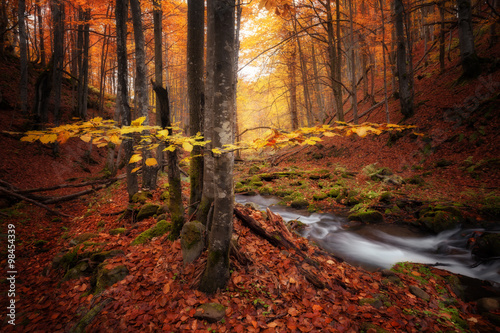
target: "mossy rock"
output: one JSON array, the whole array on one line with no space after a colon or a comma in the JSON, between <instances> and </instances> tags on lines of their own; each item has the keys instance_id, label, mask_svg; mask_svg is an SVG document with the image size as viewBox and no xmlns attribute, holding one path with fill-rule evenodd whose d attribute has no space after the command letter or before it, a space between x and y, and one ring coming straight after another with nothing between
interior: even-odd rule
<instances>
[{"instance_id":1,"label":"mossy rock","mask_svg":"<svg viewBox=\"0 0 500 333\"><path fill-rule=\"evenodd\" d=\"M274 193L276 196L283 197L287 196L293 193L293 190L289 189L276 189Z\"/></svg>"},{"instance_id":2,"label":"mossy rock","mask_svg":"<svg viewBox=\"0 0 500 333\"><path fill-rule=\"evenodd\" d=\"M394 197L392 193L390 192L383 192L380 196L379 201L387 203L391 201Z\"/></svg>"},{"instance_id":3,"label":"mossy rock","mask_svg":"<svg viewBox=\"0 0 500 333\"><path fill-rule=\"evenodd\" d=\"M156 215L160 206L155 204L145 204L145 205L141 207L136 217L136 220L139 221L143 220L149 217Z\"/></svg>"},{"instance_id":4,"label":"mossy rock","mask_svg":"<svg viewBox=\"0 0 500 333\"><path fill-rule=\"evenodd\" d=\"M419 175L415 175L411 177L406 179L405 182L409 184L417 185L421 185L425 184L425 180Z\"/></svg>"},{"instance_id":5,"label":"mossy rock","mask_svg":"<svg viewBox=\"0 0 500 333\"><path fill-rule=\"evenodd\" d=\"M321 170L313 172L307 177L310 179L314 180L330 178L331 175L329 170Z\"/></svg>"},{"instance_id":6,"label":"mossy rock","mask_svg":"<svg viewBox=\"0 0 500 333\"><path fill-rule=\"evenodd\" d=\"M250 173L248 174L255 174L259 172L260 171L260 167L259 167L255 165L254 165L250 167L248 172Z\"/></svg>"},{"instance_id":7,"label":"mossy rock","mask_svg":"<svg viewBox=\"0 0 500 333\"><path fill-rule=\"evenodd\" d=\"M161 205L160 207L159 205L157 212L156 210L156 215L163 215L170 211L169 210L168 205ZM157 220L163 220L158 218L157 218ZM163 219L165 219L164 217Z\"/></svg>"},{"instance_id":8,"label":"mossy rock","mask_svg":"<svg viewBox=\"0 0 500 333\"><path fill-rule=\"evenodd\" d=\"M205 226L201 222L197 221L191 221L184 224L181 231L181 241L182 255L184 264L190 263L197 259L201 254L205 246Z\"/></svg>"},{"instance_id":9,"label":"mossy rock","mask_svg":"<svg viewBox=\"0 0 500 333\"><path fill-rule=\"evenodd\" d=\"M124 265L120 265L111 269L105 268L107 263L103 263L98 266L97 274L95 279L95 283L94 294L98 294L107 288L120 281L124 279L129 273L128 268Z\"/></svg>"},{"instance_id":10,"label":"mossy rock","mask_svg":"<svg viewBox=\"0 0 500 333\"><path fill-rule=\"evenodd\" d=\"M472 249L472 254L482 259L497 257L500 257L500 233L483 233L477 240Z\"/></svg>"},{"instance_id":11,"label":"mossy rock","mask_svg":"<svg viewBox=\"0 0 500 333\"><path fill-rule=\"evenodd\" d=\"M363 211L351 214L348 216L348 220L351 221L357 221L368 224L373 223L378 223L383 222L384 219L382 214L380 212L373 210L365 210L367 211Z\"/></svg>"},{"instance_id":12,"label":"mossy rock","mask_svg":"<svg viewBox=\"0 0 500 333\"><path fill-rule=\"evenodd\" d=\"M458 227L466 221L462 214L457 208L449 206L436 205L435 207L430 206L423 209L419 212L419 218L417 222L422 226L435 233L439 233L443 231L453 229Z\"/></svg>"},{"instance_id":13,"label":"mossy rock","mask_svg":"<svg viewBox=\"0 0 500 333\"><path fill-rule=\"evenodd\" d=\"M160 196L160 200L164 201L168 201L170 197L170 194L168 190L164 191L163 191Z\"/></svg>"},{"instance_id":14,"label":"mossy rock","mask_svg":"<svg viewBox=\"0 0 500 333\"><path fill-rule=\"evenodd\" d=\"M250 183L260 182L263 180L257 175L255 175L250 178Z\"/></svg>"},{"instance_id":15,"label":"mossy rock","mask_svg":"<svg viewBox=\"0 0 500 333\"><path fill-rule=\"evenodd\" d=\"M92 238L97 237L98 235L94 233L83 233L70 240L69 245L74 246L85 242Z\"/></svg>"},{"instance_id":16,"label":"mossy rock","mask_svg":"<svg viewBox=\"0 0 500 333\"><path fill-rule=\"evenodd\" d=\"M326 199L328 196L328 194L323 192L318 192L320 193L315 193L313 196L313 200L318 201Z\"/></svg>"},{"instance_id":17,"label":"mossy rock","mask_svg":"<svg viewBox=\"0 0 500 333\"><path fill-rule=\"evenodd\" d=\"M273 193L273 188L269 186L264 186L260 188L259 187L258 192L262 195L269 195Z\"/></svg>"},{"instance_id":18,"label":"mossy rock","mask_svg":"<svg viewBox=\"0 0 500 333\"><path fill-rule=\"evenodd\" d=\"M251 185L255 188L261 187L265 184L261 181L254 181L256 182L252 182Z\"/></svg>"},{"instance_id":19,"label":"mossy rock","mask_svg":"<svg viewBox=\"0 0 500 333\"><path fill-rule=\"evenodd\" d=\"M480 208L480 212L481 214L491 218L498 219L500 218L500 196L488 196L484 201L483 207Z\"/></svg>"},{"instance_id":20,"label":"mossy rock","mask_svg":"<svg viewBox=\"0 0 500 333\"><path fill-rule=\"evenodd\" d=\"M109 231L110 236L111 235L117 235L122 234L126 232L126 228L116 228Z\"/></svg>"},{"instance_id":21,"label":"mossy rock","mask_svg":"<svg viewBox=\"0 0 500 333\"><path fill-rule=\"evenodd\" d=\"M140 234L131 244L133 246L140 244L142 244L152 239L152 238L161 236L170 231L172 227L171 223L167 222L164 220L160 221L156 224L156 225Z\"/></svg>"},{"instance_id":22,"label":"mossy rock","mask_svg":"<svg viewBox=\"0 0 500 333\"><path fill-rule=\"evenodd\" d=\"M244 187L243 183L240 182L236 182L235 185L235 189L240 189Z\"/></svg>"},{"instance_id":23,"label":"mossy rock","mask_svg":"<svg viewBox=\"0 0 500 333\"><path fill-rule=\"evenodd\" d=\"M291 202L291 207L294 208L299 209L303 209L309 207L309 202L305 199L296 199Z\"/></svg>"},{"instance_id":24,"label":"mossy rock","mask_svg":"<svg viewBox=\"0 0 500 333\"><path fill-rule=\"evenodd\" d=\"M136 193L132 196L131 202L136 203L144 204L148 201L147 200L152 198L153 196L151 192L145 191L141 191Z\"/></svg>"},{"instance_id":25,"label":"mossy rock","mask_svg":"<svg viewBox=\"0 0 500 333\"><path fill-rule=\"evenodd\" d=\"M69 269L65 274L62 280L63 281L65 281L73 279L78 279L82 277L87 277L92 275L92 270L89 265L87 261L84 261L80 262L75 266Z\"/></svg>"},{"instance_id":26,"label":"mossy rock","mask_svg":"<svg viewBox=\"0 0 500 333\"><path fill-rule=\"evenodd\" d=\"M337 187L332 187L328 192L328 197L337 198L342 193L343 189L344 188L340 187L335 186Z\"/></svg>"},{"instance_id":27,"label":"mossy rock","mask_svg":"<svg viewBox=\"0 0 500 333\"><path fill-rule=\"evenodd\" d=\"M260 179L266 181L271 181L279 178L280 176L280 174L276 173L262 173L264 174L259 174Z\"/></svg>"},{"instance_id":28,"label":"mossy rock","mask_svg":"<svg viewBox=\"0 0 500 333\"><path fill-rule=\"evenodd\" d=\"M158 221L165 220L167 219L167 215L165 214L161 214L157 216L156 219Z\"/></svg>"}]
</instances>

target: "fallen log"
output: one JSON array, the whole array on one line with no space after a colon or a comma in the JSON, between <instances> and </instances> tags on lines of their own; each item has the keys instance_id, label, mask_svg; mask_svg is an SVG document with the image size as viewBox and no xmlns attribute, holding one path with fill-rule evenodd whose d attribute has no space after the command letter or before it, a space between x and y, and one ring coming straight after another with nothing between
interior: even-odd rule
<instances>
[{"instance_id":1,"label":"fallen log","mask_svg":"<svg viewBox=\"0 0 500 333\"><path fill-rule=\"evenodd\" d=\"M0 187L0 192L2 192L16 198L26 201L43 208L52 213L52 214L59 215L59 216L71 218L72 216L66 214L52 209L44 204L29 198L17 193L11 191L1 186Z\"/></svg>"}]
</instances>

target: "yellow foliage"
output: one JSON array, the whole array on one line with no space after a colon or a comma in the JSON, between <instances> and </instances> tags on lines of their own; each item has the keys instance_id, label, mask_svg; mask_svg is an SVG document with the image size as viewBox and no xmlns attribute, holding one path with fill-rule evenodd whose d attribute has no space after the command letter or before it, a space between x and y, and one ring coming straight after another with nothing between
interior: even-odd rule
<instances>
[{"instance_id":1,"label":"yellow foliage","mask_svg":"<svg viewBox=\"0 0 500 333\"><path fill-rule=\"evenodd\" d=\"M145 164L148 166L153 166L158 165L158 163L156 159L154 158L148 158L147 160L146 158Z\"/></svg>"},{"instance_id":2,"label":"yellow foliage","mask_svg":"<svg viewBox=\"0 0 500 333\"><path fill-rule=\"evenodd\" d=\"M139 154L135 154L130 158L129 163L135 163L141 160L142 160L142 156Z\"/></svg>"}]
</instances>

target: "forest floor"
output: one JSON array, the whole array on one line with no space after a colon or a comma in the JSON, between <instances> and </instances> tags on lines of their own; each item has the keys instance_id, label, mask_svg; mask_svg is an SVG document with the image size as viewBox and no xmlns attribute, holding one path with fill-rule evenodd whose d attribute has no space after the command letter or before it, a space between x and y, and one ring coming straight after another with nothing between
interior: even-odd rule
<instances>
[{"instance_id":1,"label":"forest floor","mask_svg":"<svg viewBox=\"0 0 500 333\"><path fill-rule=\"evenodd\" d=\"M191 265L183 265L180 241L168 241L168 235L157 237L144 244L132 246L131 241L157 223L153 216L136 223L118 217L129 205L124 181L118 181L109 187L50 208L73 217L61 217L35 205L22 201L0 211L2 244L0 261L4 276L14 276L16 281L1 278L2 332L59 332L78 331L75 327L84 317L89 319L85 331L164 332L198 331L208 332L499 332L499 312L479 313L475 302L465 302L456 295L455 275L432 267L405 264L392 271L369 272L341 261L294 234L290 236L298 250L277 248L251 231L238 219L234 218L234 232L237 236L239 249L248 259L245 264L231 256L232 273L227 289L209 297L194 288L207 258L205 254ZM237 166L237 179L246 190L259 191L263 188L280 189L285 202L290 203L290 183L285 184L283 179L267 179L261 175L293 171L311 210L347 212L355 204L348 201L353 198L360 204L382 210L386 221L410 223L416 219L411 210L394 211L397 200L423 205L456 204L471 222L498 221L486 214L499 197L499 125L500 45L488 49L484 41L478 45L479 55L489 59L481 76L471 81L459 82L460 68L455 59L441 75L435 64L418 70L416 81L416 115L403 123L415 125L423 137L406 132L399 136L354 137L326 139L316 146L291 148L262 156L246 157L246 163ZM42 188L60 184L74 184L103 177L105 152L74 138L60 146L56 157L51 147L38 143L21 142L18 137L3 132L0 148L0 179L22 189ZM17 86L11 79L19 76L14 61L0 62L0 130L13 132L26 131L26 120L15 107ZM126 268L125 278L99 293L89 294L95 281L95 269L101 261L89 255L114 250L119 254L105 260L107 270ZM77 279L63 279L66 273L54 259L68 253L88 264ZM375 162L407 182L392 184L374 181L363 169ZM226 307L222 321L210 322L197 316L198 306L213 302ZM355 190L355 196L313 198L321 191L338 185ZM13 268L8 269L7 233L10 224L15 226L15 260ZM244 207L239 208L268 229L273 229L263 213ZM161 197L166 186L164 176L149 202L165 205ZM382 123L386 117L382 109L378 109L361 120ZM70 194L80 189L67 187L40 193L52 196ZM391 120L399 123L398 100L390 99ZM11 299L15 300L15 326L10 324L6 311ZM248 175L252 167L262 184L251 185ZM391 204L377 202L383 192L391 192ZM321 178L322 170L329 170L328 179ZM67 92L65 99L67 109L71 94ZM360 112L370 106L361 103ZM184 192L188 194L188 184L184 182ZM3 297L14 291L15 296Z\"/></svg>"}]
</instances>

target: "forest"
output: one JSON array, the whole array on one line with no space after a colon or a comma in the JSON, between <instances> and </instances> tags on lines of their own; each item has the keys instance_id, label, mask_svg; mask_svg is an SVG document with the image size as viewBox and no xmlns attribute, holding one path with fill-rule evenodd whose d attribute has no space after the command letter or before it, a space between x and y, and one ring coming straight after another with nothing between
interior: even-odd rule
<instances>
[{"instance_id":1,"label":"forest","mask_svg":"<svg viewBox=\"0 0 500 333\"><path fill-rule=\"evenodd\" d=\"M500 112L500 0L83 0L4 0L0 5L0 241L2 332L371 332L500 332Z\"/></svg>"}]
</instances>

